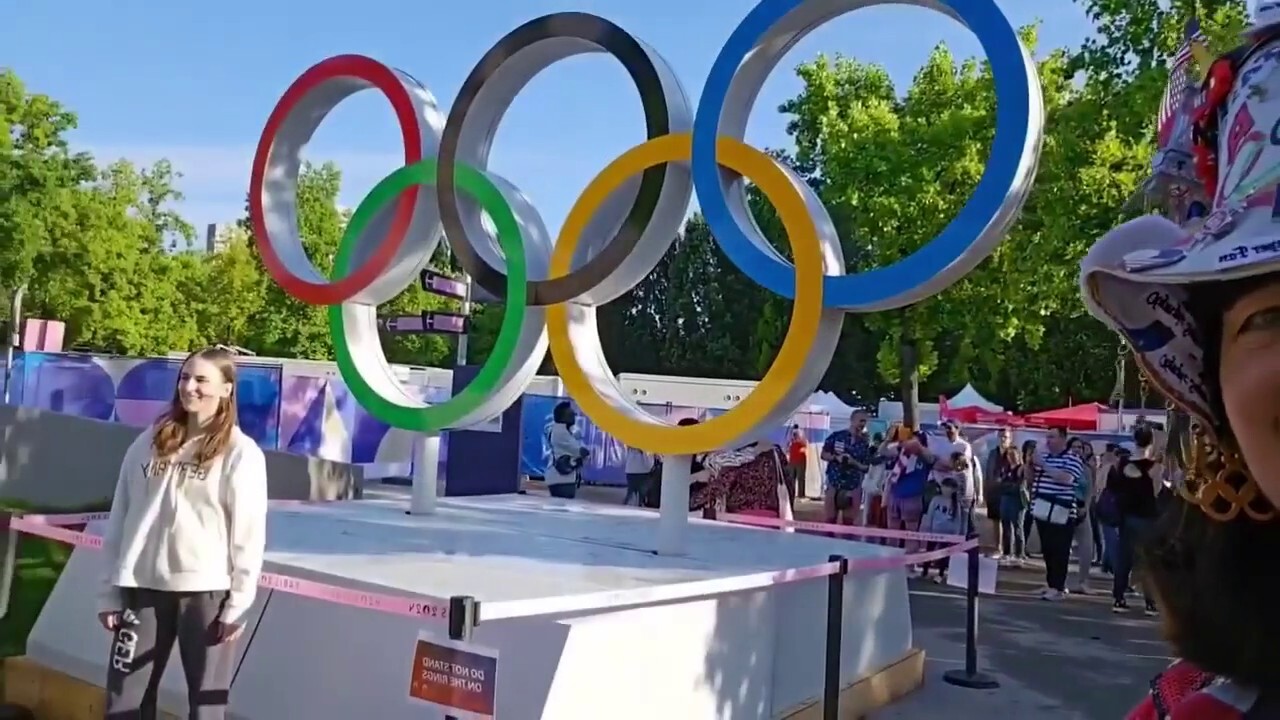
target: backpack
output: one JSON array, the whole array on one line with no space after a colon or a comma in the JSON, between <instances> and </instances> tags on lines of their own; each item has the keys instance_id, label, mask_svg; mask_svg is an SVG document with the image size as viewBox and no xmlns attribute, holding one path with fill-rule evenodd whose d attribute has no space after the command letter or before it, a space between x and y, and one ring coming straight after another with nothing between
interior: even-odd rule
<instances>
[{"instance_id":1,"label":"backpack","mask_svg":"<svg viewBox=\"0 0 1280 720\"><path fill-rule=\"evenodd\" d=\"M1109 527L1119 527L1122 523L1123 517L1117 496L1110 487L1106 487L1101 493L1094 507L1094 512L1100 523Z\"/></svg>"}]
</instances>

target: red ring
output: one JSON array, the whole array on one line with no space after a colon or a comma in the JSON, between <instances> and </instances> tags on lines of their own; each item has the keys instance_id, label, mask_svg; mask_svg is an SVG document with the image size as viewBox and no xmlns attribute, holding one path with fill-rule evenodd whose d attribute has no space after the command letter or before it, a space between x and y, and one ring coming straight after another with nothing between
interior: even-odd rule
<instances>
[{"instance_id":1,"label":"red ring","mask_svg":"<svg viewBox=\"0 0 1280 720\"><path fill-rule=\"evenodd\" d=\"M418 185L410 186L399 196L388 234L363 265L337 281L314 283L295 276L284 266L271 243L265 224L262 204L264 177L268 158L280 125L289 115L296 104L321 83L334 78L351 77L362 79L374 86L389 100L401 127L406 166L422 160L421 135L412 101L394 71L373 59L358 55L342 55L327 59L311 67L293 82L271 113L258 144L253 163L249 191L249 212L257 248L268 273L290 295L308 304L329 305L346 302L373 283L390 265L402 245L412 220L419 190Z\"/></svg>"}]
</instances>

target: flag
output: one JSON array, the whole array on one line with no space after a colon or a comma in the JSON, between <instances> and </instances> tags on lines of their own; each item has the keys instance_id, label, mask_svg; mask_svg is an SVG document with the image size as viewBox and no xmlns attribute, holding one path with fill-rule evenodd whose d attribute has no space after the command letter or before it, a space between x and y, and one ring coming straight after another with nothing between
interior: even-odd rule
<instances>
[{"instance_id":1,"label":"flag","mask_svg":"<svg viewBox=\"0 0 1280 720\"><path fill-rule=\"evenodd\" d=\"M1165 147L1170 141L1176 113L1180 107L1186 90L1195 80L1192 74L1193 46L1203 41L1203 37L1198 19L1193 18L1186 24L1184 41L1171 58L1169 64L1169 75L1157 116L1158 142L1159 147Z\"/></svg>"}]
</instances>

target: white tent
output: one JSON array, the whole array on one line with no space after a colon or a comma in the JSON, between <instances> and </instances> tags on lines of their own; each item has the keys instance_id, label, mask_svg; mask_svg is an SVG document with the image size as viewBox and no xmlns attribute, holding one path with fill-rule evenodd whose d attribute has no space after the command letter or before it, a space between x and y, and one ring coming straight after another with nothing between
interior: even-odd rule
<instances>
[{"instance_id":1,"label":"white tent","mask_svg":"<svg viewBox=\"0 0 1280 720\"><path fill-rule=\"evenodd\" d=\"M954 396L946 399L948 406L952 408L977 407L994 412L1002 412L1005 408L988 400L979 393L971 384L968 384Z\"/></svg>"},{"instance_id":2,"label":"white tent","mask_svg":"<svg viewBox=\"0 0 1280 720\"><path fill-rule=\"evenodd\" d=\"M847 418L854 411L853 407L848 405L842 401L833 393L826 391L820 391L813 394L809 400L809 404L820 407L833 417L838 418Z\"/></svg>"}]
</instances>

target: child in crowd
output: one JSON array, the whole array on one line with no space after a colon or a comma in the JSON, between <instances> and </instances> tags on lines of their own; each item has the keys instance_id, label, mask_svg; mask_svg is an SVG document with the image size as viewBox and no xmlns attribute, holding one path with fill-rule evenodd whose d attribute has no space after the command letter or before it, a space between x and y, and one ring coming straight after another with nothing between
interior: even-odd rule
<instances>
[{"instance_id":1,"label":"child in crowd","mask_svg":"<svg viewBox=\"0 0 1280 720\"><path fill-rule=\"evenodd\" d=\"M962 452L953 452L950 457L945 470L935 470L927 483L924 491L923 506L927 511L933 500L941 494L941 485L943 480L948 479L954 480L957 488L963 486L965 474L968 469L968 460Z\"/></svg>"},{"instance_id":2,"label":"child in crowd","mask_svg":"<svg viewBox=\"0 0 1280 720\"><path fill-rule=\"evenodd\" d=\"M958 489L961 482L953 474L949 474L940 481L938 492L930 502L921 523L920 532L963 536L967 535L967 515L964 511ZM942 559L925 564L921 569L921 578L928 578L930 567L937 569L938 574L934 582L945 583L947 578L948 559ZM940 549L945 544L938 542L928 542L928 550Z\"/></svg>"}]
</instances>

